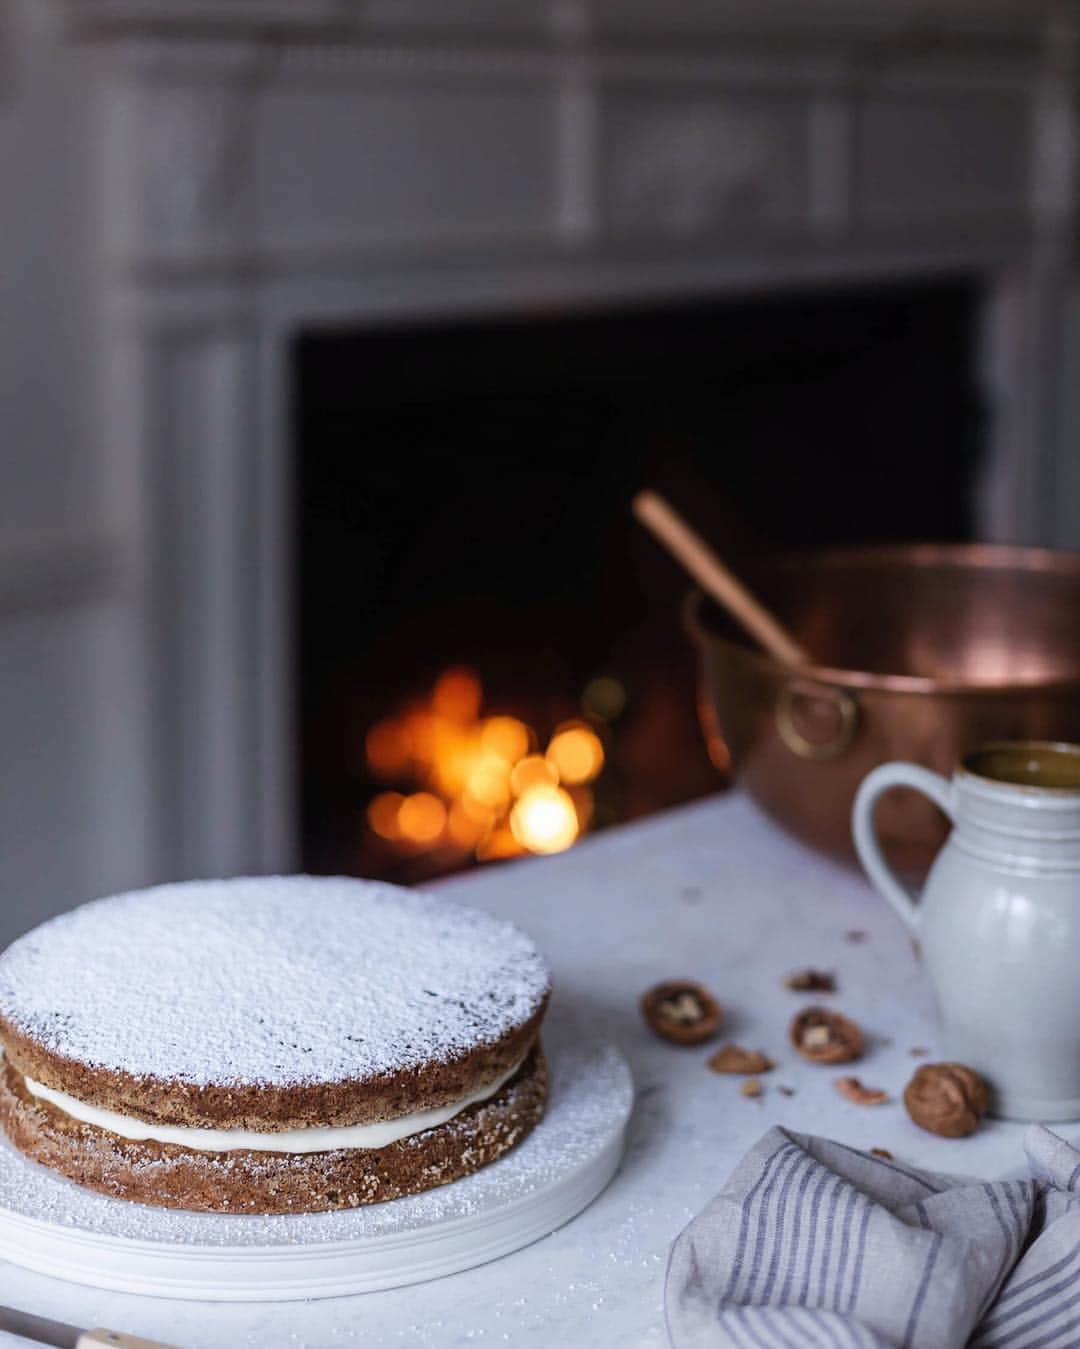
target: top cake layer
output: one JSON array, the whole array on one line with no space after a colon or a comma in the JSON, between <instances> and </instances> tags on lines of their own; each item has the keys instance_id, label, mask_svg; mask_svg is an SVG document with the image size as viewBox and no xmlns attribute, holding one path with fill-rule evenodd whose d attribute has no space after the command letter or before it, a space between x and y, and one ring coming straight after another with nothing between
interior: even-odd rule
<instances>
[{"instance_id":1,"label":"top cake layer","mask_svg":"<svg viewBox=\"0 0 1080 1349\"><path fill-rule=\"evenodd\" d=\"M315 1117L391 1117L402 1104L432 1101L496 1075L529 1046L546 1003L550 975L530 939L513 926L448 901L382 884L337 878L277 877L169 885L88 903L33 930L0 955L0 1029L8 1056L21 1070L84 1099L107 1099L148 1117L195 1120L264 1116L251 1089L268 1088L276 1102L263 1127L281 1127Z\"/></svg>"}]
</instances>

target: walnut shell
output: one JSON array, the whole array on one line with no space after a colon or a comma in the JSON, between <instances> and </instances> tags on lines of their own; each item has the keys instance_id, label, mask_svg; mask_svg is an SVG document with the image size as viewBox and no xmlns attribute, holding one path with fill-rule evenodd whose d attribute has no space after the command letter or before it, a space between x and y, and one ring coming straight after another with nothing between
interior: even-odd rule
<instances>
[{"instance_id":1,"label":"walnut shell","mask_svg":"<svg viewBox=\"0 0 1080 1349\"><path fill-rule=\"evenodd\" d=\"M815 993L836 993L836 978L831 972L810 968L795 971L785 977L784 982L784 987L791 991Z\"/></svg>"},{"instance_id":2,"label":"walnut shell","mask_svg":"<svg viewBox=\"0 0 1080 1349\"><path fill-rule=\"evenodd\" d=\"M888 1093L883 1090L864 1086L858 1078L848 1076L835 1079L834 1086L840 1095L855 1104L863 1106L872 1106L887 1103L889 1099Z\"/></svg>"},{"instance_id":3,"label":"walnut shell","mask_svg":"<svg viewBox=\"0 0 1080 1349\"><path fill-rule=\"evenodd\" d=\"M956 1138L968 1135L976 1129L988 1107L988 1089L982 1078L967 1066L957 1063L939 1063L919 1066L904 1092L903 1099L910 1118L923 1129L945 1137Z\"/></svg>"},{"instance_id":4,"label":"walnut shell","mask_svg":"<svg viewBox=\"0 0 1080 1349\"><path fill-rule=\"evenodd\" d=\"M861 1055L864 1045L863 1033L857 1023L837 1012L821 1007L809 1007L797 1014L790 1023L789 1036L793 1046L801 1056L811 1062L826 1064L837 1064L853 1061Z\"/></svg>"},{"instance_id":5,"label":"walnut shell","mask_svg":"<svg viewBox=\"0 0 1080 1349\"><path fill-rule=\"evenodd\" d=\"M699 1044L710 1038L723 1022L723 1011L716 999L700 984L687 980L674 980L661 983L644 994L640 1004L642 1015L650 1029L659 1036L674 1043L689 1045Z\"/></svg>"}]
</instances>

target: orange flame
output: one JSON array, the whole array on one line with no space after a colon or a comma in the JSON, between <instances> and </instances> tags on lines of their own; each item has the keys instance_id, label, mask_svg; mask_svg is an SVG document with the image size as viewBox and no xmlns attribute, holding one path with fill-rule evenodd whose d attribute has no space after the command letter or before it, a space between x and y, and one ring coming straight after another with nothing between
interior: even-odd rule
<instances>
[{"instance_id":1,"label":"orange flame","mask_svg":"<svg viewBox=\"0 0 1080 1349\"><path fill-rule=\"evenodd\" d=\"M401 789L377 793L368 806L367 819L370 830L387 843L412 852L440 848L473 853L480 862L524 853L554 853L570 847L588 826L592 811L591 784L602 770L606 756L601 738L588 723L577 721L561 725L538 753L536 732L519 718L507 715L482 716L483 689L475 672L459 666L441 673L428 700L375 723L366 734L365 751L371 775Z\"/></svg>"},{"instance_id":2,"label":"orange flame","mask_svg":"<svg viewBox=\"0 0 1080 1349\"><path fill-rule=\"evenodd\" d=\"M559 781L569 785L580 785L595 780L604 765L604 752L602 743L594 731L583 724L575 723L558 730L549 743L546 754L547 760L557 770Z\"/></svg>"},{"instance_id":3,"label":"orange flame","mask_svg":"<svg viewBox=\"0 0 1080 1349\"><path fill-rule=\"evenodd\" d=\"M510 814L510 827L515 838L531 852L545 854L563 851L573 844L579 834L579 823L573 801L564 789L550 785L538 785L530 788L515 803Z\"/></svg>"}]
</instances>

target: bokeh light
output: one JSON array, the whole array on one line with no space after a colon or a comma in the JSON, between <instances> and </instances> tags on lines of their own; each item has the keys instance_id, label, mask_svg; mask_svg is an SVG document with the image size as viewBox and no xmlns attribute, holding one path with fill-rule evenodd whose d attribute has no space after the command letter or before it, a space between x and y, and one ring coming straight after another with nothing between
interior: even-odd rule
<instances>
[{"instance_id":1,"label":"bokeh light","mask_svg":"<svg viewBox=\"0 0 1080 1349\"><path fill-rule=\"evenodd\" d=\"M515 802L510 814L510 827L515 839L531 852L543 854L557 853L570 847L581 831L573 801L567 792L561 788L549 784L532 787Z\"/></svg>"},{"instance_id":2,"label":"bokeh light","mask_svg":"<svg viewBox=\"0 0 1080 1349\"><path fill-rule=\"evenodd\" d=\"M594 726L601 723L576 720L558 724L543 754L536 751L537 735L525 720L505 713L482 718L483 688L474 671L458 666L440 674L427 701L413 701L370 727L363 742L371 775L401 790L383 790L367 806L367 823L374 834L410 853L449 848L484 861L517 856L525 852L554 853L569 847L601 813L590 786L605 765L604 745ZM616 700L609 688L605 706L610 710Z\"/></svg>"},{"instance_id":3,"label":"bokeh light","mask_svg":"<svg viewBox=\"0 0 1080 1349\"><path fill-rule=\"evenodd\" d=\"M455 801L455 806L459 806L464 813L485 831L490 829L496 822L496 813L490 806L466 793Z\"/></svg>"},{"instance_id":4,"label":"bokeh light","mask_svg":"<svg viewBox=\"0 0 1080 1349\"><path fill-rule=\"evenodd\" d=\"M485 816L477 818L463 798L459 798L452 803L448 813L446 830L449 840L457 847L465 851L473 850L491 829L494 818L493 812L488 811Z\"/></svg>"},{"instance_id":5,"label":"bokeh light","mask_svg":"<svg viewBox=\"0 0 1080 1349\"><path fill-rule=\"evenodd\" d=\"M429 845L437 841L443 834L447 819L446 807L440 798L429 792L419 792L406 797L402 802L397 814L397 822L402 838L416 845Z\"/></svg>"},{"instance_id":6,"label":"bokeh light","mask_svg":"<svg viewBox=\"0 0 1080 1349\"><path fill-rule=\"evenodd\" d=\"M479 715L483 695L481 682L475 672L465 667L456 667L447 670L438 677L432 694L432 708L437 715L463 723L474 721Z\"/></svg>"},{"instance_id":7,"label":"bokeh light","mask_svg":"<svg viewBox=\"0 0 1080 1349\"><path fill-rule=\"evenodd\" d=\"M530 755L515 765L510 775L510 786L515 796L522 797L531 787L557 785L558 781L557 770L541 755Z\"/></svg>"},{"instance_id":8,"label":"bokeh light","mask_svg":"<svg viewBox=\"0 0 1080 1349\"><path fill-rule=\"evenodd\" d=\"M399 792L384 792L375 796L369 804L367 811L368 822L373 831L380 837L386 840L393 841L400 839L401 833L398 817L404 798Z\"/></svg>"},{"instance_id":9,"label":"bokeh light","mask_svg":"<svg viewBox=\"0 0 1080 1349\"><path fill-rule=\"evenodd\" d=\"M427 709L413 709L404 717L404 731L408 741L410 758L422 766L432 763L435 754L436 720Z\"/></svg>"},{"instance_id":10,"label":"bokeh light","mask_svg":"<svg viewBox=\"0 0 1080 1349\"><path fill-rule=\"evenodd\" d=\"M483 755L479 758L470 771L465 786L465 796L496 811L504 811L510 803L509 766L506 761L496 756Z\"/></svg>"},{"instance_id":11,"label":"bokeh light","mask_svg":"<svg viewBox=\"0 0 1080 1349\"><path fill-rule=\"evenodd\" d=\"M432 783L445 797L454 798L464 790L476 758L474 739L467 728L443 718L433 718L433 729L431 739L431 755L424 765Z\"/></svg>"},{"instance_id":12,"label":"bokeh light","mask_svg":"<svg viewBox=\"0 0 1080 1349\"><path fill-rule=\"evenodd\" d=\"M604 751L602 743L594 731L583 725L574 725L558 731L553 737L546 751L546 759L556 769L561 782L571 785L583 784L592 781L601 771L604 761Z\"/></svg>"},{"instance_id":13,"label":"bokeh light","mask_svg":"<svg viewBox=\"0 0 1080 1349\"><path fill-rule=\"evenodd\" d=\"M375 774L383 778L392 778L406 771L410 758L410 738L406 727L401 721L384 720L375 724L368 732L365 739L365 752L368 763Z\"/></svg>"},{"instance_id":14,"label":"bokeh light","mask_svg":"<svg viewBox=\"0 0 1080 1349\"><path fill-rule=\"evenodd\" d=\"M508 716L496 716L488 719L483 724L480 735L480 745L485 752L497 756L512 766L527 755L530 747L530 735L528 727L516 718Z\"/></svg>"},{"instance_id":15,"label":"bokeh light","mask_svg":"<svg viewBox=\"0 0 1080 1349\"><path fill-rule=\"evenodd\" d=\"M520 856L526 849L517 839L509 826L502 824L480 842L476 849L477 859L482 862L500 860Z\"/></svg>"},{"instance_id":16,"label":"bokeh light","mask_svg":"<svg viewBox=\"0 0 1080 1349\"><path fill-rule=\"evenodd\" d=\"M584 710L589 714L605 721L612 721L619 717L625 708L627 700L627 692L621 681L610 675L602 675L590 680L583 693L582 702Z\"/></svg>"}]
</instances>

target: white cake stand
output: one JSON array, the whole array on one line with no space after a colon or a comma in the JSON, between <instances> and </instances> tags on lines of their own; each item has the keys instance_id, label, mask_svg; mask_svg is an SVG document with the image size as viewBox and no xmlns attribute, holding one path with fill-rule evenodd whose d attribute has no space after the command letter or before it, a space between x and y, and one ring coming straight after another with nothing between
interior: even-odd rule
<instances>
[{"instance_id":1,"label":"white cake stand","mask_svg":"<svg viewBox=\"0 0 1080 1349\"><path fill-rule=\"evenodd\" d=\"M619 1166L633 1095L629 1069L618 1051L553 1013L545 1024L544 1039L550 1074L549 1102L543 1120L517 1149L482 1171L434 1191L378 1205L324 1214L251 1217L201 1214L154 1208L108 1198L66 1181L0 1141L0 1258L41 1273L106 1289L145 1295L218 1301L291 1300L348 1295L433 1279L495 1259L548 1234L584 1209L606 1186Z\"/></svg>"}]
</instances>

